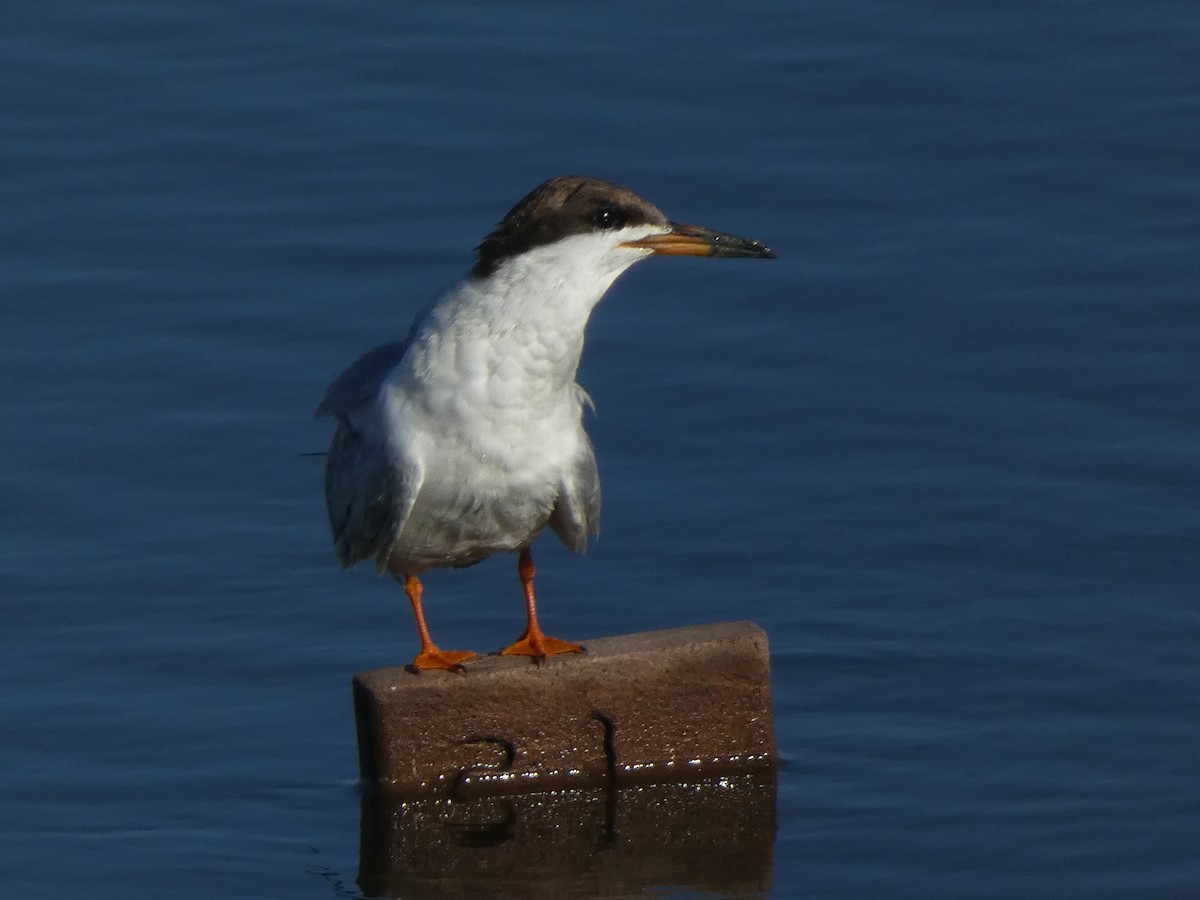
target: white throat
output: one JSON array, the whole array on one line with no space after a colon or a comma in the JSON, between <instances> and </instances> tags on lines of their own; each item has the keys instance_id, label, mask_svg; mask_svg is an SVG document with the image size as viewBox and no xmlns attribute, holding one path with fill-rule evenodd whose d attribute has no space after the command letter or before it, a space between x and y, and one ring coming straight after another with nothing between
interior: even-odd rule
<instances>
[{"instance_id":1,"label":"white throat","mask_svg":"<svg viewBox=\"0 0 1200 900\"><path fill-rule=\"evenodd\" d=\"M461 370L465 359L477 358L486 371L477 374L544 382L543 388L560 389L573 382L582 351L586 326L593 309L622 272L651 253L625 247L619 244L662 230L647 225L619 230L573 235L503 260L490 275L480 278L471 276L447 290L421 318L414 332L414 360L439 370L448 365ZM525 361L520 371L513 370L513 360Z\"/></svg>"}]
</instances>

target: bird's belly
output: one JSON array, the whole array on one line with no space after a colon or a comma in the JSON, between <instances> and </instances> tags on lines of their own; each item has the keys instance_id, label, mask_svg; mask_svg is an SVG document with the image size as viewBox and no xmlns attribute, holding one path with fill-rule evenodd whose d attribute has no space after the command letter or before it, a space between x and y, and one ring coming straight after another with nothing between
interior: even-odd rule
<instances>
[{"instance_id":1,"label":"bird's belly","mask_svg":"<svg viewBox=\"0 0 1200 900\"><path fill-rule=\"evenodd\" d=\"M477 446L448 441L431 448L424 470L424 477L412 509L392 551L391 566L409 572L443 566L468 566L496 553L514 551L534 540L545 526L556 504L562 483L563 465L557 453L547 452L546 446L506 446L501 450L481 451Z\"/></svg>"},{"instance_id":2,"label":"bird's belly","mask_svg":"<svg viewBox=\"0 0 1200 900\"><path fill-rule=\"evenodd\" d=\"M581 423L581 400L572 382L566 389L548 389L544 380L532 376L524 362L490 357L491 344L467 342L417 376L396 383L382 398L393 455L408 461L420 475L420 486L390 555L389 568L412 572L438 566L467 566L495 553L516 550L532 541L548 522L569 472L588 442Z\"/></svg>"},{"instance_id":3,"label":"bird's belly","mask_svg":"<svg viewBox=\"0 0 1200 900\"><path fill-rule=\"evenodd\" d=\"M393 549L392 561L404 563L398 567L409 572L443 566L468 566L496 553L516 550L532 541L546 524L553 506L553 497L538 497L527 495L510 495L504 499L485 491L473 491L464 485L430 485L422 490Z\"/></svg>"}]
</instances>

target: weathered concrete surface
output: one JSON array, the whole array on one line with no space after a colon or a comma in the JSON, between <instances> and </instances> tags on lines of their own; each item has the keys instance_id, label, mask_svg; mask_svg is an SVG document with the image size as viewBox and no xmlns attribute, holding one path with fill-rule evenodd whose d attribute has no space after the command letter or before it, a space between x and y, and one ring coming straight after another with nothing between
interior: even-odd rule
<instances>
[{"instance_id":1,"label":"weathered concrete surface","mask_svg":"<svg viewBox=\"0 0 1200 900\"><path fill-rule=\"evenodd\" d=\"M396 797L453 796L463 798L615 783L622 785L676 782L771 769L777 756L770 699L769 647L764 631L751 623L739 621L584 641L588 653L554 657L539 666L519 658L493 656L468 664L466 675L431 671L415 674L401 667L361 672L354 680L361 774L366 781L377 781Z\"/></svg>"}]
</instances>

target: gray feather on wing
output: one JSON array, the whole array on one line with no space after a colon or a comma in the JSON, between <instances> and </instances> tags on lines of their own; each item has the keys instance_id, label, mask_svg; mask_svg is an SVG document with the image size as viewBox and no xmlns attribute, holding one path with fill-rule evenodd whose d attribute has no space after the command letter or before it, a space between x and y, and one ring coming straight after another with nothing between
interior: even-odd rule
<instances>
[{"instance_id":1,"label":"gray feather on wing","mask_svg":"<svg viewBox=\"0 0 1200 900\"><path fill-rule=\"evenodd\" d=\"M585 435L582 449L573 466L566 474L548 524L568 548L581 554L585 551L589 535L598 534L601 503L601 491L598 470L592 446Z\"/></svg>"},{"instance_id":2,"label":"gray feather on wing","mask_svg":"<svg viewBox=\"0 0 1200 900\"><path fill-rule=\"evenodd\" d=\"M325 500L336 553L344 567L365 559L374 559L379 569L385 568L392 548L411 511L421 476L394 456L373 403L388 376L402 358L409 341L385 344L365 353L331 383L316 412L339 419L325 462Z\"/></svg>"},{"instance_id":3,"label":"gray feather on wing","mask_svg":"<svg viewBox=\"0 0 1200 900\"><path fill-rule=\"evenodd\" d=\"M316 411L317 416L327 415L335 417L344 416L372 401L389 373L398 365L409 345L409 340L381 345L365 353L338 376L329 386Z\"/></svg>"},{"instance_id":4,"label":"gray feather on wing","mask_svg":"<svg viewBox=\"0 0 1200 900\"><path fill-rule=\"evenodd\" d=\"M344 567L365 559L374 559L379 570L386 568L392 549L411 511L419 486L419 473L395 460L386 445L368 432L357 431L348 419L342 417L334 434L326 460L325 479L326 506L337 556Z\"/></svg>"}]
</instances>

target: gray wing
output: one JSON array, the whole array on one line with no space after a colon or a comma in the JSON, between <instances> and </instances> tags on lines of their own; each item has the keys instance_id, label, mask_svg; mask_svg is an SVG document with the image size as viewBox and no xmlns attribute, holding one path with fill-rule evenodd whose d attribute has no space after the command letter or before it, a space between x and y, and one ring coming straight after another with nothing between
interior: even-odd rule
<instances>
[{"instance_id":1,"label":"gray wing","mask_svg":"<svg viewBox=\"0 0 1200 900\"><path fill-rule=\"evenodd\" d=\"M336 553L343 566L350 566L363 559L374 559L379 570L385 568L393 546L411 510L420 480L419 473L396 458L388 443L385 423L374 401L384 381L408 347L406 342L383 345L365 354L331 383L317 413L334 416L338 421L325 462L325 500Z\"/></svg>"},{"instance_id":2,"label":"gray wing","mask_svg":"<svg viewBox=\"0 0 1200 900\"><path fill-rule=\"evenodd\" d=\"M381 345L365 353L336 378L328 387L324 396L316 411L317 416L325 415L339 417L347 415L371 403L378 392L385 378L400 362L411 341L406 340Z\"/></svg>"},{"instance_id":3,"label":"gray wing","mask_svg":"<svg viewBox=\"0 0 1200 900\"><path fill-rule=\"evenodd\" d=\"M584 434L582 449L571 470L566 474L548 524L567 547L580 554L585 551L589 535L598 534L601 503L601 491L598 471L593 449L589 439Z\"/></svg>"}]
</instances>

